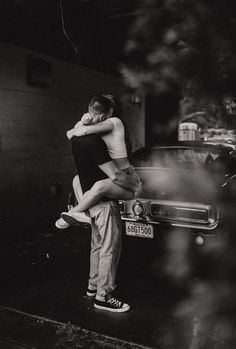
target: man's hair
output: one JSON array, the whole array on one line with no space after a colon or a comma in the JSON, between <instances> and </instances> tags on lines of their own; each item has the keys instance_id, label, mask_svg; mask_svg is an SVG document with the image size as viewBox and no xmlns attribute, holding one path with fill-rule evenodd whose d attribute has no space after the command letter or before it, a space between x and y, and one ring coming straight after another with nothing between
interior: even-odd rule
<instances>
[{"instance_id":1,"label":"man's hair","mask_svg":"<svg viewBox=\"0 0 236 349\"><path fill-rule=\"evenodd\" d=\"M113 105L112 101L108 98L104 96L96 96L92 98L89 103L89 107L92 108L95 113L100 114L108 114L113 106Z\"/></svg>"}]
</instances>

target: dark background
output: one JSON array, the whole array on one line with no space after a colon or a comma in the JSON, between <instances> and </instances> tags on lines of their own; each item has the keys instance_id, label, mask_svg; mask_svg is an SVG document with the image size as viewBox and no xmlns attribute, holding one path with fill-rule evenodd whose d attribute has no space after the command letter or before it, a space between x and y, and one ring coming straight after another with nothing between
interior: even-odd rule
<instances>
[{"instance_id":1,"label":"dark background","mask_svg":"<svg viewBox=\"0 0 236 349\"><path fill-rule=\"evenodd\" d=\"M37 51L75 63L102 71L116 74L120 63L124 58L124 47L127 34L135 17L135 13L140 2L140 0L51 0L1 0L0 23L0 41L4 41ZM65 36L68 35L69 39Z\"/></svg>"}]
</instances>

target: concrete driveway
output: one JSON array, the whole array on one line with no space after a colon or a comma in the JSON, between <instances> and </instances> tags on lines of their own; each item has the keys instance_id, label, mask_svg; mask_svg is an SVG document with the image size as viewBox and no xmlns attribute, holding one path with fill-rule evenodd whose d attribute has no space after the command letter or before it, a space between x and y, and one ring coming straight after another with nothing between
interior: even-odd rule
<instances>
[{"instance_id":1,"label":"concrete driveway","mask_svg":"<svg viewBox=\"0 0 236 349\"><path fill-rule=\"evenodd\" d=\"M2 247L2 253L5 257L1 264L2 282L2 290L0 298L0 337L4 335L8 338L18 339L14 321L23 324L25 329L30 328L29 320L33 324L35 319L28 320L28 313L35 316L46 320L46 329L38 336L32 329L31 334L34 338L33 344L35 348L48 348L45 339L49 333L49 324L55 323L64 328L59 336L73 332L84 330L90 333L103 336L103 345L121 347L137 347L171 349L223 348L228 349L235 348L234 315L228 317L226 311L234 305L234 300L225 306L224 311L215 304L220 299L228 298L232 295L230 288L228 296L222 292L218 295L222 280L203 277L189 277L189 266L183 266L183 256L173 251L167 258L162 239L151 240L124 236L123 248L117 280L117 293L121 299L131 304L131 309L128 313L115 314L93 309L93 300L85 295L87 282L89 259L90 229L83 225L79 228L75 227L62 231L52 227L21 244ZM183 267L182 275L173 276L174 265ZM55 341L51 341L52 348L58 347L58 329L57 327ZM24 334L26 343L30 333L25 330ZM90 347L98 348L98 344L90 343ZM214 285L218 293L214 295L213 289ZM23 313L14 313L14 308ZM109 338L108 344L104 338ZM21 337L22 344L25 339ZM73 347L77 347L75 342Z\"/></svg>"}]
</instances>

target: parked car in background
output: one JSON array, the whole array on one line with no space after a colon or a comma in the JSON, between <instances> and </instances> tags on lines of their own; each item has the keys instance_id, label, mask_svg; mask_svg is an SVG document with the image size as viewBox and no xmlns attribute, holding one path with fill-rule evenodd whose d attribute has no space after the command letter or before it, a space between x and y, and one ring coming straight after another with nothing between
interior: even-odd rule
<instances>
[{"instance_id":1,"label":"parked car in background","mask_svg":"<svg viewBox=\"0 0 236 349\"><path fill-rule=\"evenodd\" d=\"M143 192L137 199L128 201L119 200L121 216L125 226L125 234L129 236L151 239L167 229L174 229L191 234L196 244L203 245L207 238L222 234L226 236L232 232L235 221L236 185L236 146L230 143L195 142L179 142L172 146L143 147L133 153L133 163L143 183Z\"/></svg>"}]
</instances>

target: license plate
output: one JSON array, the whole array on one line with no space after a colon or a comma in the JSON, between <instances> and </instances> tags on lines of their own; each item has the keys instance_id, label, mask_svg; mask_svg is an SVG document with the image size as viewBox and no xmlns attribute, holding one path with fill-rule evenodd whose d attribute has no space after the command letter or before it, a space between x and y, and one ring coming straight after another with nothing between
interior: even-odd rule
<instances>
[{"instance_id":1,"label":"license plate","mask_svg":"<svg viewBox=\"0 0 236 349\"><path fill-rule=\"evenodd\" d=\"M125 225L126 235L153 239L154 237L154 233L153 226L150 224L135 222L125 221Z\"/></svg>"}]
</instances>

